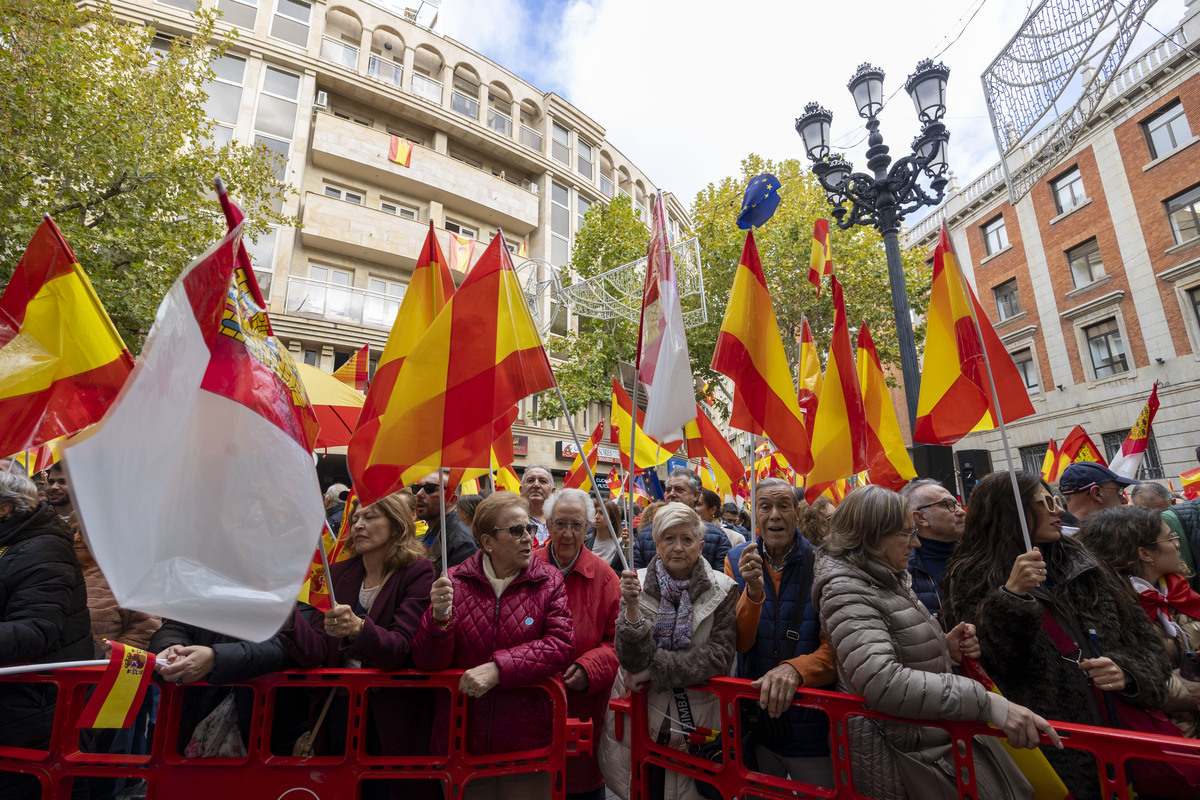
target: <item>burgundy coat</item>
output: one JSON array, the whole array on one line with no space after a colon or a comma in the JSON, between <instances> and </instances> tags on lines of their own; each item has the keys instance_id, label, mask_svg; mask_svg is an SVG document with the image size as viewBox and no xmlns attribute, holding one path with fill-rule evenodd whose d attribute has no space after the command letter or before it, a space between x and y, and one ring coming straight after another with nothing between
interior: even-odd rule
<instances>
[{"instance_id":1,"label":"burgundy coat","mask_svg":"<svg viewBox=\"0 0 1200 800\"><path fill-rule=\"evenodd\" d=\"M569 717L592 721L594 741L599 741L599 735L603 728L610 692L619 667L614 646L616 623L620 600L619 581L611 566L584 547L574 566L565 579L568 604L572 616L575 640L570 662L578 664L588 675L589 684L586 693L567 689ZM571 758L567 764L567 793L592 791L605 785L594 753ZM549 565L549 545L534 552L535 558Z\"/></svg>"},{"instance_id":2,"label":"burgundy coat","mask_svg":"<svg viewBox=\"0 0 1200 800\"><path fill-rule=\"evenodd\" d=\"M454 594L452 616L446 628L433 621L431 608L422 617L414 644L414 662L420 670L468 669L492 661L499 669L499 685L477 699L467 699L467 750L476 755L546 747L553 735L550 699L543 690L518 687L561 673L570 661L574 640L565 587L560 571L534 558L498 598L484 571L480 551L450 571ZM442 753L449 742L449 708L440 692L433 747Z\"/></svg>"}]
</instances>

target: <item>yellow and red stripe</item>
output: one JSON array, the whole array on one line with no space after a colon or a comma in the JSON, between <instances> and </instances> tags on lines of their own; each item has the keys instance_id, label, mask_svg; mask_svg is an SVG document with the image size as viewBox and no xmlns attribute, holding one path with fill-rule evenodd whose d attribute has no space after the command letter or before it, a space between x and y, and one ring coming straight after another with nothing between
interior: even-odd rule
<instances>
[{"instance_id":1,"label":"yellow and red stripe","mask_svg":"<svg viewBox=\"0 0 1200 800\"><path fill-rule=\"evenodd\" d=\"M1057 483L1059 466L1058 468L1059 449L1056 444L1055 440L1051 438L1048 443L1047 450L1044 456L1043 463L1040 472L1041 478L1048 483Z\"/></svg>"},{"instance_id":2,"label":"yellow and red stripe","mask_svg":"<svg viewBox=\"0 0 1200 800\"><path fill-rule=\"evenodd\" d=\"M872 483L897 491L917 475L907 450L877 352L866 323L862 324L859 335L857 359L858 379L861 390L867 425L867 469Z\"/></svg>"},{"instance_id":3,"label":"yellow and red stripe","mask_svg":"<svg viewBox=\"0 0 1200 800\"><path fill-rule=\"evenodd\" d=\"M813 466L809 438L799 407L787 360L753 234L748 232L740 264L736 274L712 360L712 368L730 378L737 388L746 415L769 437L797 471L805 474Z\"/></svg>"},{"instance_id":4,"label":"yellow and red stripe","mask_svg":"<svg viewBox=\"0 0 1200 800\"><path fill-rule=\"evenodd\" d=\"M630 428L632 424L632 399L614 377L611 382L613 386L610 417L611 441L619 447L623 469L630 470L629 460ZM682 441L659 442L643 432L644 412L639 408L637 414L637 430L634 442L634 457L635 471L651 468L665 463L681 446Z\"/></svg>"},{"instance_id":5,"label":"yellow and red stripe","mask_svg":"<svg viewBox=\"0 0 1200 800\"><path fill-rule=\"evenodd\" d=\"M1061 477L1063 471L1072 463L1085 462L1092 462L1107 466L1107 462L1104 457L1101 450L1090 438L1081 425L1077 425L1072 429L1059 448L1055 473L1055 480Z\"/></svg>"},{"instance_id":6,"label":"yellow and red stripe","mask_svg":"<svg viewBox=\"0 0 1200 800\"><path fill-rule=\"evenodd\" d=\"M563 488L576 488L586 492L591 490L591 482L588 471L584 466L585 459L594 475L598 460L599 453L597 448L603 436L604 424L601 420L596 426L589 438L582 445L583 451L577 454L564 479Z\"/></svg>"},{"instance_id":7,"label":"yellow and red stripe","mask_svg":"<svg viewBox=\"0 0 1200 800\"><path fill-rule=\"evenodd\" d=\"M395 135L391 135L390 140L388 157L389 161L405 167L410 167L414 144L408 140Z\"/></svg>"},{"instance_id":8,"label":"yellow and red stripe","mask_svg":"<svg viewBox=\"0 0 1200 800\"><path fill-rule=\"evenodd\" d=\"M76 724L76 728L128 728L134 723L153 673L156 658L154 654L115 641L110 643L112 648L109 663L92 695L82 711Z\"/></svg>"},{"instance_id":9,"label":"yellow and red stripe","mask_svg":"<svg viewBox=\"0 0 1200 800\"><path fill-rule=\"evenodd\" d=\"M823 384L822 369L814 338L806 316L802 321L802 331L799 363L798 402L811 442L812 428Z\"/></svg>"},{"instance_id":10,"label":"yellow and red stripe","mask_svg":"<svg viewBox=\"0 0 1200 800\"><path fill-rule=\"evenodd\" d=\"M368 387L369 365L369 344L364 346L347 360L343 365L334 372L332 376L356 391L366 392Z\"/></svg>"},{"instance_id":11,"label":"yellow and red stripe","mask_svg":"<svg viewBox=\"0 0 1200 800\"><path fill-rule=\"evenodd\" d=\"M738 487L742 484L744 477L744 467L741 460L713 422L698 406L696 418L685 427L688 440L688 458L707 458L718 488L714 490L723 495L737 495Z\"/></svg>"},{"instance_id":12,"label":"yellow and red stripe","mask_svg":"<svg viewBox=\"0 0 1200 800\"><path fill-rule=\"evenodd\" d=\"M77 431L99 420L114 400L132 369L134 362L76 258L50 217L46 217L37 229L0 298L0 421L0 453L17 453Z\"/></svg>"},{"instance_id":13,"label":"yellow and red stripe","mask_svg":"<svg viewBox=\"0 0 1200 800\"><path fill-rule=\"evenodd\" d=\"M830 231L828 218L814 220L814 233L810 256L810 267L808 280L817 289L817 297L820 298L822 277L833 274L830 243Z\"/></svg>"}]
</instances>

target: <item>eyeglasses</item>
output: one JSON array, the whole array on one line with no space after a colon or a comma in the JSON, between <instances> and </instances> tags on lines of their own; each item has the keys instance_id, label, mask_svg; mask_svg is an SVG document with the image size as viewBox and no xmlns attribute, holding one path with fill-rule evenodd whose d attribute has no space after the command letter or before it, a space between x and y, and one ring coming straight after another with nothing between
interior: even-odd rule
<instances>
[{"instance_id":1,"label":"eyeglasses","mask_svg":"<svg viewBox=\"0 0 1200 800\"><path fill-rule=\"evenodd\" d=\"M906 537L910 544L917 539L919 532L919 528L914 528L910 531L897 531L895 535Z\"/></svg>"},{"instance_id":2,"label":"eyeglasses","mask_svg":"<svg viewBox=\"0 0 1200 800\"><path fill-rule=\"evenodd\" d=\"M532 537L536 536L537 526L533 524L527 524L525 525L515 525L507 527L498 527L491 529L490 533L495 533L500 531L504 531L514 538L518 540L522 539L526 536Z\"/></svg>"},{"instance_id":3,"label":"eyeglasses","mask_svg":"<svg viewBox=\"0 0 1200 800\"><path fill-rule=\"evenodd\" d=\"M1034 503L1040 506L1048 512L1052 513L1056 511L1060 512L1064 510L1061 500L1054 494L1042 496L1034 499Z\"/></svg>"},{"instance_id":4,"label":"eyeglasses","mask_svg":"<svg viewBox=\"0 0 1200 800\"><path fill-rule=\"evenodd\" d=\"M1176 543L1180 542L1181 538L1179 534L1172 533L1164 539L1160 539L1156 540L1156 543Z\"/></svg>"},{"instance_id":5,"label":"eyeglasses","mask_svg":"<svg viewBox=\"0 0 1200 800\"><path fill-rule=\"evenodd\" d=\"M432 495L440 492L442 488L439 483L426 483L422 484L416 484L412 486L414 494L423 492L427 494Z\"/></svg>"},{"instance_id":6,"label":"eyeglasses","mask_svg":"<svg viewBox=\"0 0 1200 800\"><path fill-rule=\"evenodd\" d=\"M581 533L587 526L583 523L576 521L554 520L549 523L549 527L559 532L565 532L569 530L573 533Z\"/></svg>"},{"instance_id":7,"label":"eyeglasses","mask_svg":"<svg viewBox=\"0 0 1200 800\"><path fill-rule=\"evenodd\" d=\"M912 510L919 511L935 506L939 506L948 512L952 513L963 507L956 499L948 498L943 500L923 505Z\"/></svg>"}]
</instances>

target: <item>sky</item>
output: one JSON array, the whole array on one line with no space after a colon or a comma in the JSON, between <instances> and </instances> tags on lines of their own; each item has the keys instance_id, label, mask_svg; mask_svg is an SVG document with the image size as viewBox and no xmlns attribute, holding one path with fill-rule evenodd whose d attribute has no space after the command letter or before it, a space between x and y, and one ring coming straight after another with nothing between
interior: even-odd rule
<instances>
[{"instance_id":1,"label":"sky","mask_svg":"<svg viewBox=\"0 0 1200 800\"><path fill-rule=\"evenodd\" d=\"M751 152L775 160L806 157L793 125L807 103L815 100L833 112L831 140L864 172L866 132L845 86L861 62L869 62L885 70L885 96L892 95L880 116L882 133L894 159L907 154L920 126L903 83L921 59L932 57L951 68L947 94L950 165L963 187L999 161L979 77L1020 27L1030 7L1024 0L865 0L825 3L808 0L748 0L720 3L709 0L443 0L438 31L469 46L546 92L557 92L606 129L607 139L662 189L673 192L690 208L698 191L724 177L740 175L740 161ZM1184 0L1158 0L1146 20L1160 31L1170 32L1182 17ZM1130 52L1139 52L1160 35L1144 25Z\"/></svg>"}]
</instances>

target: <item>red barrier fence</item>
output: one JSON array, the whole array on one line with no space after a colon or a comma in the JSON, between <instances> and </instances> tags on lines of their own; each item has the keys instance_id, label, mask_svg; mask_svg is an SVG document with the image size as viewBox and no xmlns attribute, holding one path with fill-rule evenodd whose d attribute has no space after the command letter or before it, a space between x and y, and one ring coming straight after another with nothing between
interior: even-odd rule
<instances>
[{"instance_id":1,"label":"red barrier fence","mask_svg":"<svg viewBox=\"0 0 1200 800\"><path fill-rule=\"evenodd\" d=\"M817 709L828 715L836 787L828 789L772 777L746 768L743 754L740 703L758 703L758 694L745 679L717 678L692 689L713 692L720 700L723 761L719 765L655 742L649 737L645 694L634 694L630 699L612 701L617 714L616 734L619 741L629 736L634 779L631 800L654 800L649 788L650 766L656 766L715 786L724 799L758 797L768 800L793 800L797 797L838 798L863 798L855 789L846 722L855 717L914 722L869 710L860 696L810 689L800 689L792 705ZM1200 740L1162 736L1057 722L1053 723L1065 747L1088 751L1096 756L1102 797L1130 799L1126 776L1129 759L1148 759L1200 766ZM996 736L1001 732L978 722L922 721L918 724L946 729L954 740L954 760L959 779L960 799L972 800L976 797L971 737L982 735Z\"/></svg>"},{"instance_id":2,"label":"red barrier fence","mask_svg":"<svg viewBox=\"0 0 1200 800\"><path fill-rule=\"evenodd\" d=\"M567 719L565 690L557 679L534 684L551 699L555 737L546 748L485 755L469 753L464 735L473 702L458 690L461 670L429 674L413 672L386 673L367 669L277 673L238 686L253 694L247 756L238 758L189 758L181 754L190 730L180 743L181 714L190 692L213 692L209 687L160 684L162 692L149 755L116 755L82 752L77 720L91 686L97 683L104 668L92 667L0 678L7 683L53 683L59 688L52 737L48 751L0 746L0 770L29 774L41 782L43 800L68 800L76 777L146 779L148 799L209 800L220 797L293 800L328 800L360 797L365 783L384 782L395 796L407 796L420 785L459 799L468 782L483 777L545 772L553 800L565 797L565 760L576 753L592 752L591 722ZM414 692L432 693L450 712L448 742L430 744L431 755L404 756L382 753L371 728L374 713L386 713L389 700ZM332 706L326 731L345 729L344 754L299 758L278 750L281 742L273 728L286 706L292 718L306 720L312 695L323 700L335 688L345 700ZM406 720L387 714L387 725L403 725Z\"/></svg>"},{"instance_id":3,"label":"red barrier fence","mask_svg":"<svg viewBox=\"0 0 1200 800\"><path fill-rule=\"evenodd\" d=\"M191 727L180 730L190 693L212 691L209 687L164 685L149 755L113 755L84 752L74 723L103 668L95 667L0 678L3 682L56 684L58 699L51 743L47 751L0 747L0 771L23 772L40 782L45 800L69 799L73 780L82 777L146 779L148 800L212 800L223 796L273 800L325 800L360 797L365 784L381 782L402 796L422 785L457 800L472 780L501 775L545 773L553 800L564 797L566 759L593 750L591 723L568 719L564 687L555 679L535 685L551 698L555 738L546 748L484 756L467 751L464 734L473 702L457 690L461 671L426 674L414 672L385 673L373 670L322 670L271 674L240 686L250 699L249 740L246 757L199 759L181 755ZM760 797L766 800L792 800L797 797L856 798L846 722L855 717L898 720L867 709L861 697L806 688L797 693L794 705L818 709L829 717L836 788L821 788L776 778L746 768L743 756L740 704L757 702L758 694L746 680L719 677L695 689L714 693L720 701L723 762L718 765L654 742L648 735L645 695L614 701L618 739L630 741L634 780L632 800L652 800L648 782L651 765L694 778L714 786L724 798ZM1054 724L1066 746L1095 754L1102 797L1129 798L1125 771L1130 758L1200 764L1200 741L1062 723ZM401 697L406 692L433 692L450 710L450 733L436 755L402 756L383 752L370 733L374 714L387 710L392 692ZM330 689L339 689L345 701L330 714L334 729L345 728L345 753L298 758L278 749L290 739L275 728L287 712L302 721L307 719L312 697L324 698ZM953 738L961 799L975 799L971 738L978 735L995 735L999 732L975 722L920 722L947 730ZM387 725L402 725L405 720L387 714Z\"/></svg>"}]
</instances>

